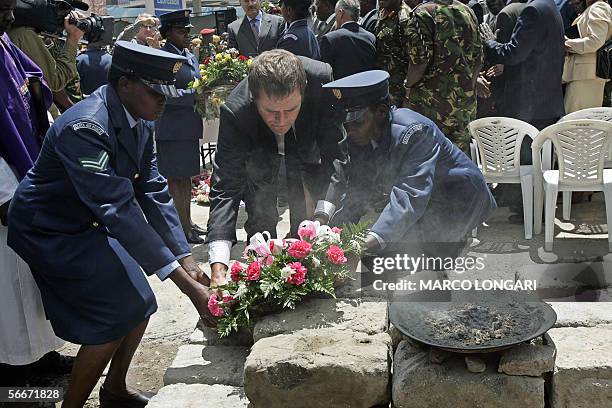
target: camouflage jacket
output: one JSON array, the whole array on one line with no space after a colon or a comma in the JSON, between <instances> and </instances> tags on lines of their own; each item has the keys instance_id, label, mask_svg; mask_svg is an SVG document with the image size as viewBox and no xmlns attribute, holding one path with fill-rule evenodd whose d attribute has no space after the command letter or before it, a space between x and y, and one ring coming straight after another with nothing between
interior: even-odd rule
<instances>
[{"instance_id":1,"label":"camouflage jacket","mask_svg":"<svg viewBox=\"0 0 612 408\"><path fill-rule=\"evenodd\" d=\"M456 0L435 0L417 6L411 14L407 32L409 47L409 60L411 64L428 64L422 80L412 86L408 103L404 105L428 117L438 124L444 134L465 151L469 145L468 123L476 117L476 98L473 81L483 63L483 49L475 14L471 9Z\"/></svg>"},{"instance_id":2,"label":"camouflage jacket","mask_svg":"<svg viewBox=\"0 0 612 408\"><path fill-rule=\"evenodd\" d=\"M402 2L399 12L393 11L389 12L384 9L380 10L376 24L375 32L376 38L376 67L380 69L388 71L390 75L389 81L391 94L397 103L401 102L405 93L403 85L407 73L409 57L408 26L411 8Z\"/></svg>"}]
</instances>

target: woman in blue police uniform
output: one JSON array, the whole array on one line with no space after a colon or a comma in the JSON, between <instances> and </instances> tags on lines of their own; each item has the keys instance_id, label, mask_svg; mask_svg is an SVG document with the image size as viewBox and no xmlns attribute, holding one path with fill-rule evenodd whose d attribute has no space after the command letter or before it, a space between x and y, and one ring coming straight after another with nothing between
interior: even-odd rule
<instances>
[{"instance_id":1,"label":"woman in blue police uniform","mask_svg":"<svg viewBox=\"0 0 612 408\"><path fill-rule=\"evenodd\" d=\"M333 93L339 105L348 110L345 124L349 142L370 153L362 156L375 164L369 168L374 172L367 185L360 177L356 183L349 179L347 192L340 195L334 185L328 192L327 200L318 202L315 216L325 223L331 217L330 223L335 224L359 220L371 207L379 207L380 214L367 235L366 246L369 251L381 254L417 251L416 255L457 257L465 243L466 235L488 217L497 206L480 171L470 159L450 142L431 120L409 109L397 109L389 106L388 81L389 74L385 71L366 71L323 85ZM361 167L364 163L352 162L351 166ZM336 180L344 179L337 175Z\"/></svg>"},{"instance_id":2,"label":"woman in blue police uniform","mask_svg":"<svg viewBox=\"0 0 612 408\"><path fill-rule=\"evenodd\" d=\"M189 45L190 21L190 10L180 10L160 15L161 26L159 31L166 42L162 50L185 57L187 60L176 74L176 82L177 94L167 98L165 112L156 124L156 144L160 173L168 179L168 185L176 207L183 230L189 242L195 244L205 242L198 235L206 232L191 221L190 211L191 193L191 177L200 174L199 145L198 141L203 135L203 127L202 118L194 111L195 95L192 90L187 90L187 84L197 78L201 78L197 58L186 49Z\"/></svg>"},{"instance_id":3,"label":"woman in blue police uniform","mask_svg":"<svg viewBox=\"0 0 612 408\"><path fill-rule=\"evenodd\" d=\"M84 404L106 365L111 360L110 370L100 391L100 405L139 407L147 404L148 396L127 387L125 381L127 370L151 315L157 308L154 295L143 272L148 275L157 274L162 280L169 276L192 301L200 314L209 322L211 318L207 310L208 289L201 284L205 279L192 258L164 179L158 172L153 145L153 121L161 116L165 102L164 93L171 92L175 73L186 59L181 56L126 42L116 42L108 85L102 86L89 97L65 112L48 131L39 159L17 188L9 212L8 244L29 264L40 290L46 313L56 334L62 339L82 345L75 362L63 407L79 407Z\"/></svg>"},{"instance_id":4,"label":"woman in blue police uniform","mask_svg":"<svg viewBox=\"0 0 612 408\"><path fill-rule=\"evenodd\" d=\"M280 5L282 14L287 26L281 35L276 46L277 48L284 49L298 56L302 56L320 61L320 49L314 33L308 26L307 19L310 14L310 7L312 3L310 0L281 0Z\"/></svg>"}]
</instances>

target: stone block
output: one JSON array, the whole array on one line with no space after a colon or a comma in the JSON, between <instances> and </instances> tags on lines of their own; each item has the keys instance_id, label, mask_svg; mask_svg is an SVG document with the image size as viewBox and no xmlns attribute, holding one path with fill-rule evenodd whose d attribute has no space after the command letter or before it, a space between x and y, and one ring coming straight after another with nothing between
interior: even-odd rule
<instances>
[{"instance_id":1,"label":"stone block","mask_svg":"<svg viewBox=\"0 0 612 408\"><path fill-rule=\"evenodd\" d=\"M553 342L546 333L543 340L541 336L527 344L524 343L501 352L502 354L497 372L513 375L539 376L543 374L554 370L554 366L556 351Z\"/></svg>"},{"instance_id":2,"label":"stone block","mask_svg":"<svg viewBox=\"0 0 612 408\"><path fill-rule=\"evenodd\" d=\"M557 320L554 327L591 327L603 324L612 324L612 302L552 302L551 304L557 315Z\"/></svg>"},{"instance_id":3,"label":"stone block","mask_svg":"<svg viewBox=\"0 0 612 408\"><path fill-rule=\"evenodd\" d=\"M510 376L496 372L494 366L488 363L486 372L481 373L471 373L467 371L463 356L458 354L440 364L431 363L427 347L419 347L408 341L402 341L394 355L392 393L393 407L399 408L544 408L544 379L524 376Z\"/></svg>"},{"instance_id":4,"label":"stone block","mask_svg":"<svg viewBox=\"0 0 612 408\"><path fill-rule=\"evenodd\" d=\"M388 325L387 306L386 302L368 301L356 299L310 299L298 304L294 310L287 310L277 314L265 316L255 323L253 335L255 341L272 336L294 332L298 330L330 327L331 328L348 329L369 334L384 333L387 329Z\"/></svg>"},{"instance_id":5,"label":"stone block","mask_svg":"<svg viewBox=\"0 0 612 408\"><path fill-rule=\"evenodd\" d=\"M192 384L217 384L235 386L243 386L243 371L246 358L249 349L245 347L217 346L185 345L179 347L177 354L172 364L166 371L164 377L164 385L181 383Z\"/></svg>"},{"instance_id":6,"label":"stone block","mask_svg":"<svg viewBox=\"0 0 612 408\"><path fill-rule=\"evenodd\" d=\"M188 342L190 344L195 344L211 346L236 346L249 347L254 344L252 332L247 328L243 328L229 336L224 338L219 337L215 329L204 326L201 322L198 322L193 332L189 337Z\"/></svg>"},{"instance_id":7,"label":"stone block","mask_svg":"<svg viewBox=\"0 0 612 408\"><path fill-rule=\"evenodd\" d=\"M173 384L161 388L157 394L148 403L147 408L206 408L220 406L227 408L245 408L249 407L249 402L245 395L243 388L223 385L185 384Z\"/></svg>"},{"instance_id":8,"label":"stone block","mask_svg":"<svg viewBox=\"0 0 612 408\"><path fill-rule=\"evenodd\" d=\"M390 397L389 391L390 379L390 336L385 333L370 335L364 333L333 328L325 328L315 330L309 329L262 339L256 342L249 355L245 367L245 393L255 407L328 408L342 407L359 408L368 408L380 404L388 404Z\"/></svg>"},{"instance_id":9,"label":"stone block","mask_svg":"<svg viewBox=\"0 0 612 408\"><path fill-rule=\"evenodd\" d=\"M551 329L548 333L555 345L557 354L552 382L552 408L587 408L612 407L612 349L610 345L612 340L612 325L601 325L593 327L561 328Z\"/></svg>"}]
</instances>

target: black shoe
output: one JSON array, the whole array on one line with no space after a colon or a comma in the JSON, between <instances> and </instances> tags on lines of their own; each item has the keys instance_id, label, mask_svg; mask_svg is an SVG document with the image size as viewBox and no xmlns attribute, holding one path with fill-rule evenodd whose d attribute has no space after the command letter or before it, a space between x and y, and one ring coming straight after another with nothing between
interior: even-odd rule
<instances>
[{"instance_id":1,"label":"black shoe","mask_svg":"<svg viewBox=\"0 0 612 408\"><path fill-rule=\"evenodd\" d=\"M191 224L191 227L193 231L199 235L207 235L207 229L205 229L201 227L196 224Z\"/></svg>"},{"instance_id":2,"label":"black shoe","mask_svg":"<svg viewBox=\"0 0 612 408\"><path fill-rule=\"evenodd\" d=\"M100 408L142 408L147 405L153 395L152 393L138 391L134 394L120 395L115 394L109 391L102 385L99 391L99 398Z\"/></svg>"},{"instance_id":3,"label":"black shoe","mask_svg":"<svg viewBox=\"0 0 612 408\"><path fill-rule=\"evenodd\" d=\"M71 373L75 358L70 356L64 356L60 354L56 351L51 351L43 356L41 359L34 363L36 371L45 373L49 373L63 375Z\"/></svg>"},{"instance_id":4,"label":"black shoe","mask_svg":"<svg viewBox=\"0 0 612 408\"><path fill-rule=\"evenodd\" d=\"M186 235L187 242L191 244L202 244L206 241L200 237L197 233L192 230L190 230Z\"/></svg>"}]
</instances>

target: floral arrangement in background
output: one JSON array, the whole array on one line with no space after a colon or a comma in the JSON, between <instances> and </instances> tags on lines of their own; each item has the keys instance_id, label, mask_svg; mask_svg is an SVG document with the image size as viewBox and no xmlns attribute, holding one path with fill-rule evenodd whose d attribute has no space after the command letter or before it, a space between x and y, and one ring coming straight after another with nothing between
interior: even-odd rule
<instances>
[{"instance_id":1,"label":"floral arrangement in background","mask_svg":"<svg viewBox=\"0 0 612 408\"><path fill-rule=\"evenodd\" d=\"M219 287L209 298L208 307L211 313L218 318L217 330L220 337L225 337L242 327L250 326L252 317L288 308L292 309L307 295L316 292L335 296L335 286L349 279L357 264L365 237L366 223L354 225L346 225L342 228L333 228L311 221L303 221L298 228L299 239L270 239L268 232L255 234L246 248L244 255L246 262L234 262L230 268L230 278L227 284Z\"/></svg>"},{"instance_id":2,"label":"floral arrangement in background","mask_svg":"<svg viewBox=\"0 0 612 408\"><path fill-rule=\"evenodd\" d=\"M252 59L241 55L234 48L218 53L211 57L207 57L199 67L201 78L197 78L188 84L188 88L195 90L196 94L195 110L206 120L211 120L219 117L219 108L236 85L247 76L249 68L252 63Z\"/></svg>"},{"instance_id":3,"label":"floral arrangement in background","mask_svg":"<svg viewBox=\"0 0 612 408\"><path fill-rule=\"evenodd\" d=\"M210 205L209 196L211 183L211 179L212 173L208 170L205 169L200 175L194 176L191 180L192 184L191 195L193 201L200 205Z\"/></svg>"},{"instance_id":4,"label":"floral arrangement in background","mask_svg":"<svg viewBox=\"0 0 612 408\"><path fill-rule=\"evenodd\" d=\"M278 5L268 1L263 1L261 4L261 9L266 13L280 16L282 15L280 7Z\"/></svg>"}]
</instances>

